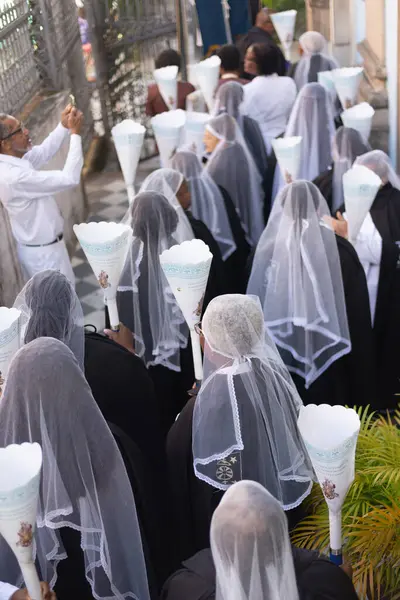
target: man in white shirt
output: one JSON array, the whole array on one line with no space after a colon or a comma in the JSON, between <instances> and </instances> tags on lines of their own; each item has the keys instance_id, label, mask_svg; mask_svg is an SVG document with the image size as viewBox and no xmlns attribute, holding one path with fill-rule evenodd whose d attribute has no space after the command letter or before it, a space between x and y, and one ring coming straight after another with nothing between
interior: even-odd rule
<instances>
[{"instance_id":1,"label":"man in white shirt","mask_svg":"<svg viewBox=\"0 0 400 600\"><path fill-rule=\"evenodd\" d=\"M40 146L32 146L28 131L23 124L10 115L0 114L0 199L8 212L14 237L17 243L17 253L26 278L30 278L36 273L46 269L58 269L74 284L74 275L63 237L63 219L54 197L56 193L79 185L83 163L82 144L80 134L83 117L82 113L69 106L62 113L61 122ZM48 163L71 133L69 153L63 170L57 171L40 171L39 169Z\"/></svg>"}]
</instances>

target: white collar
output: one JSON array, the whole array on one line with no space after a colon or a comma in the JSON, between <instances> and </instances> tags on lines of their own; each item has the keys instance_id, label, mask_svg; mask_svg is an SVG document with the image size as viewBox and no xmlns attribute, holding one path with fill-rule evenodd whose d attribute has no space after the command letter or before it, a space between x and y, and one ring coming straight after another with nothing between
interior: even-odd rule
<instances>
[{"instance_id":1,"label":"white collar","mask_svg":"<svg viewBox=\"0 0 400 600\"><path fill-rule=\"evenodd\" d=\"M239 75L238 75L234 73L226 73L221 76L221 80L232 79L239 79Z\"/></svg>"}]
</instances>

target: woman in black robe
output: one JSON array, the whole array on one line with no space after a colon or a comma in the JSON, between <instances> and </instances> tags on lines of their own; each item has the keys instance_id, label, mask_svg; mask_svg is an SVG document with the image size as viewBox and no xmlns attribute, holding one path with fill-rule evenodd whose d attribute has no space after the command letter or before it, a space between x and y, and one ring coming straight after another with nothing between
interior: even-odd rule
<instances>
[{"instance_id":1,"label":"woman in black robe","mask_svg":"<svg viewBox=\"0 0 400 600\"><path fill-rule=\"evenodd\" d=\"M179 218L177 211L172 208L165 197L155 192L142 192L137 195L130 211L129 217L133 228L133 238L130 251L119 284L117 297L120 319L134 334L135 352L144 362L153 381L161 412L162 429L165 434L188 399L188 392L194 383L194 374L188 327L171 291L161 267L159 257L162 252L176 244L175 234L177 230Z\"/></svg>"},{"instance_id":2,"label":"woman in black robe","mask_svg":"<svg viewBox=\"0 0 400 600\"><path fill-rule=\"evenodd\" d=\"M191 212L191 197L189 188L181 173L173 169L164 168L155 171L145 179L141 187L140 192L148 191L162 193L179 216L178 228L174 236L177 244L194 238L202 240L209 248L213 256L205 295L203 303L203 313L209 302L215 297L228 291L228 284L225 267L220 248L215 238L207 226L202 220L195 218Z\"/></svg>"},{"instance_id":3,"label":"woman in black robe","mask_svg":"<svg viewBox=\"0 0 400 600\"><path fill-rule=\"evenodd\" d=\"M190 151L178 151L174 156L171 162L172 168L180 173L185 179L181 184L176 194L178 201L185 210L195 235L207 243L207 235L214 247L216 241L222 254L224 273L227 284L224 293L241 293L245 291L244 276L244 271L249 252L249 246L239 219L231 199L226 191L218 187L213 180L203 168L196 154ZM209 230L214 236L213 240L210 239ZM203 229L203 234L198 233ZM208 227L206 231L204 224Z\"/></svg>"},{"instance_id":4,"label":"woman in black robe","mask_svg":"<svg viewBox=\"0 0 400 600\"><path fill-rule=\"evenodd\" d=\"M369 249L375 246L372 238L380 237L380 244L379 277L375 308L373 316L373 331L377 371L377 402L374 407L381 410L392 410L397 407L400 382L400 370L397 358L397 350L400 344L400 317L398 309L400 298L400 257L399 252L400 230L400 182L390 163L389 157L381 151L372 151L357 158L356 163L369 168L377 174L382 180L382 186L378 192L370 210L371 225L367 237L362 227L363 240L357 239L355 245L356 251L361 252L360 242ZM347 236L347 223L343 221L334 221L334 225L341 235ZM372 286L370 293L371 297L377 292L371 291L375 284L371 280ZM366 257L361 256L361 261Z\"/></svg>"},{"instance_id":5,"label":"woman in black robe","mask_svg":"<svg viewBox=\"0 0 400 600\"><path fill-rule=\"evenodd\" d=\"M168 469L175 516L176 545L181 562L209 545L209 528L212 516L231 480L252 479L267 486L284 507L292 527L303 515L300 505L311 489L311 468L297 430L297 413L301 403L290 376L265 332L261 308L257 300L244 295L232 294L213 299L202 320L205 339L204 382L196 398L191 398L182 411L170 431L167 442ZM278 475L286 470L292 469L294 480L286 484ZM287 444L288 439L292 440L290 448Z\"/></svg>"},{"instance_id":6,"label":"woman in black robe","mask_svg":"<svg viewBox=\"0 0 400 600\"><path fill-rule=\"evenodd\" d=\"M363 138L359 132L353 129L341 126L336 132L334 139L332 151L333 163L329 169L320 175L314 180L314 184L319 188L327 203L332 215L336 215L337 210L341 210L344 200L342 179L344 174L351 168L357 157L362 155L370 150L370 146Z\"/></svg>"},{"instance_id":7,"label":"woman in black robe","mask_svg":"<svg viewBox=\"0 0 400 600\"><path fill-rule=\"evenodd\" d=\"M376 406L375 381L375 360L368 292L364 270L352 245L334 234L331 228L328 207L318 189L311 182L299 181L286 187L277 198L270 220L257 248L247 292L259 296L263 305L266 324L293 379L304 403L320 403L365 406L369 404Z\"/></svg>"},{"instance_id":8,"label":"woman in black robe","mask_svg":"<svg viewBox=\"0 0 400 600\"><path fill-rule=\"evenodd\" d=\"M231 599L231 586L237 586L242 592L241 597L250 600L267 600L274 598L308 600L357 600L357 595L351 580L351 569L348 564L340 568L316 552L291 546L285 516L278 502L261 486L253 481L242 481L231 486L213 516L210 533L212 549L206 548L184 562L179 570L170 577L163 587L161 600L215 600L217 588L219 600Z\"/></svg>"},{"instance_id":9,"label":"woman in black robe","mask_svg":"<svg viewBox=\"0 0 400 600\"><path fill-rule=\"evenodd\" d=\"M15 356L10 366L7 385L1 402L0 437L2 446L27 442L40 444L43 454L42 474L38 502L38 526L35 533L37 566L42 579L52 580L58 577L54 588L58 598L65 600L72 597L85 599L119 596L148 600L149 596L144 557L134 498L122 458L108 426L95 402L78 362L69 348L62 342L50 337L42 337L29 342ZM9 580L15 583L20 572L15 558L1 541L0 577L7 573Z\"/></svg>"},{"instance_id":10,"label":"woman in black robe","mask_svg":"<svg viewBox=\"0 0 400 600\"><path fill-rule=\"evenodd\" d=\"M162 407L155 393L153 383L141 359L134 354L132 333L122 326L120 334L110 333L119 343L97 333L86 331L84 336L82 307L72 285L60 271L47 270L35 275L25 286L15 301L15 306L22 312L21 323L24 336L22 343L28 343L36 338L53 337L63 342L71 349L84 372L97 405L112 431L119 445L121 439L128 439L123 457L133 489L142 491L138 509L138 515L149 550L145 552L149 570L153 571L159 585L163 582L172 564L166 559L172 555L165 552L166 544L169 535L168 524L169 503L165 477L166 461L161 422ZM73 530L65 530L62 535L64 544L70 549L69 555L74 556L72 548L81 542ZM156 490L161 481L165 487L164 499L160 498ZM65 566L62 562L59 569L64 573Z\"/></svg>"}]
</instances>

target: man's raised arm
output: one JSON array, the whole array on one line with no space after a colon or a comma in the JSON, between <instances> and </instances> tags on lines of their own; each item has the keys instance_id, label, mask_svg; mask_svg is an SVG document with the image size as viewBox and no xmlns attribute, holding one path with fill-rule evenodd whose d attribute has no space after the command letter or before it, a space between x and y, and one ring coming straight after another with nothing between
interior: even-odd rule
<instances>
[{"instance_id":1,"label":"man's raised arm","mask_svg":"<svg viewBox=\"0 0 400 600\"><path fill-rule=\"evenodd\" d=\"M62 113L61 117L61 121L58 125L47 137L40 145L35 146L24 156L24 160L29 160L29 161L35 169L40 169L48 163L59 150L67 138L69 130L68 123L68 119L73 108L71 104L69 104Z\"/></svg>"}]
</instances>

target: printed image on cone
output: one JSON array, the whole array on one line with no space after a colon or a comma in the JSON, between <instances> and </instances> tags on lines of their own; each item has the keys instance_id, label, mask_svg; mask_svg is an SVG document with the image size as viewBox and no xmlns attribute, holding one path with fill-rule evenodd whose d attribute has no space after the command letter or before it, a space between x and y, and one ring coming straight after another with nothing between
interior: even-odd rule
<instances>
[{"instance_id":1,"label":"printed image on cone","mask_svg":"<svg viewBox=\"0 0 400 600\"><path fill-rule=\"evenodd\" d=\"M109 280L108 282L109 277L107 273L105 271L101 271L98 277L98 280L100 285L102 289L106 289L111 286L110 285Z\"/></svg>"},{"instance_id":2,"label":"printed image on cone","mask_svg":"<svg viewBox=\"0 0 400 600\"><path fill-rule=\"evenodd\" d=\"M339 493L335 492L336 486L333 482L327 479L325 479L321 486L324 495L326 499L333 500L339 497Z\"/></svg>"},{"instance_id":3,"label":"printed image on cone","mask_svg":"<svg viewBox=\"0 0 400 600\"><path fill-rule=\"evenodd\" d=\"M17 546L20 546L26 548L31 546L33 541L33 528L31 523L21 522L21 526L18 532L19 541L17 542Z\"/></svg>"}]
</instances>

